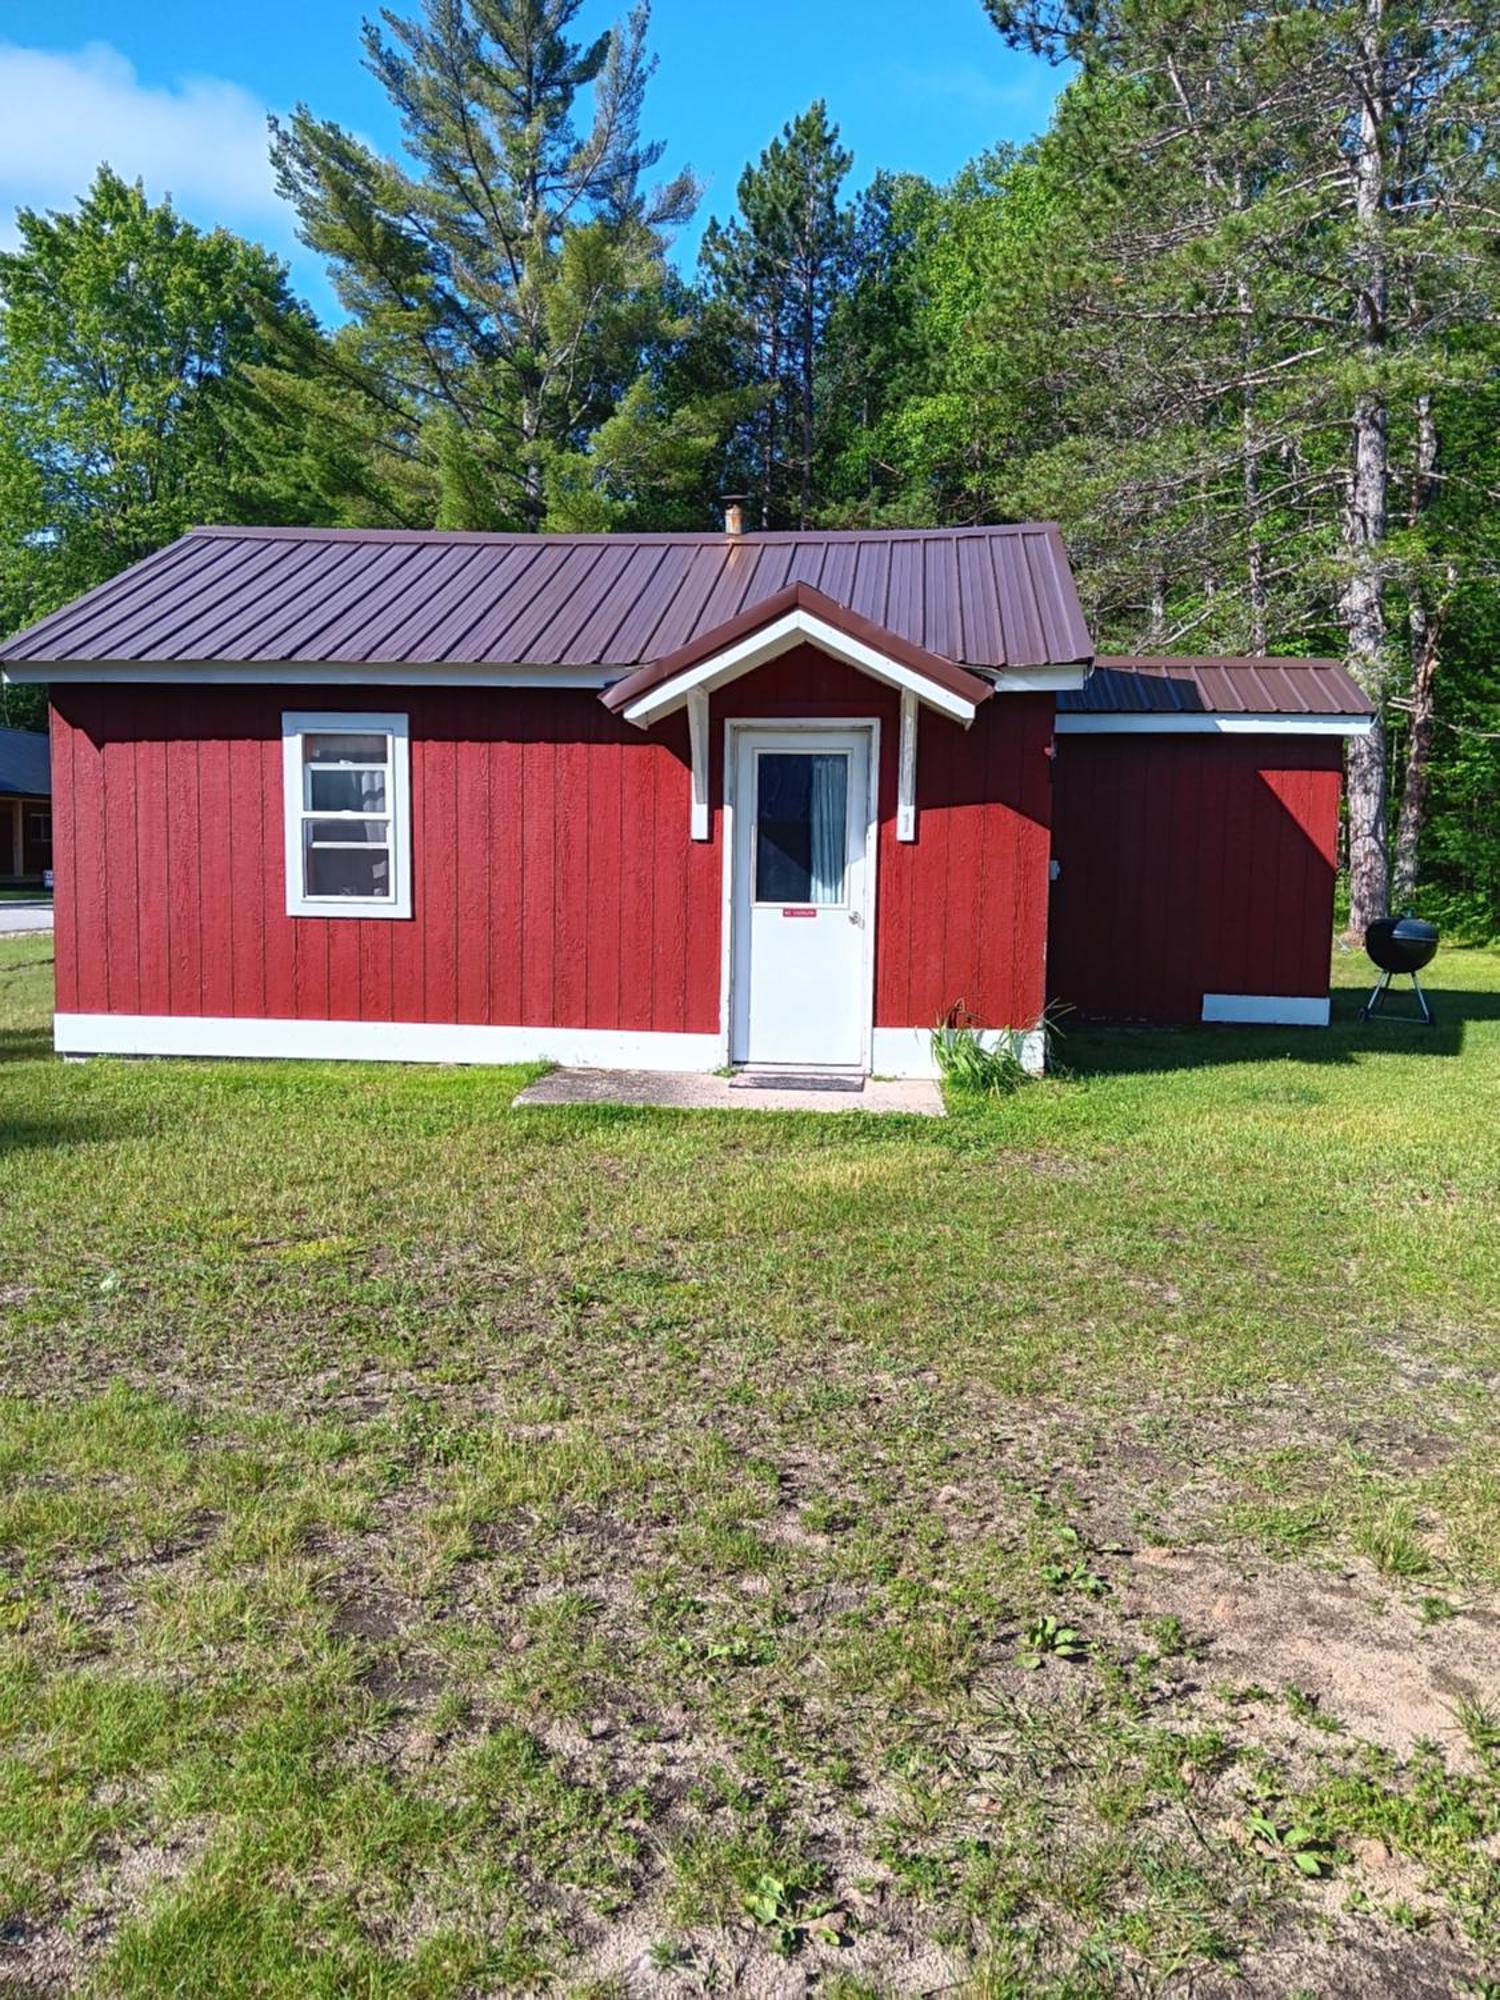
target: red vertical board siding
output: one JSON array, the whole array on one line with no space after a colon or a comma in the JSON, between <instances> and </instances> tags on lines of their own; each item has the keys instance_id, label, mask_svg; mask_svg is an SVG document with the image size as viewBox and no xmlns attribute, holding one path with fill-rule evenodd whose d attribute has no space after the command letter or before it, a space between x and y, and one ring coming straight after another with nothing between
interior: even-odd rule
<instances>
[{"instance_id":1,"label":"red vertical board siding","mask_svg":"<svg viewBox=\"0 0 1500 2000\"><path fill-rule=\"evenodd\" d=\"M199 823L198 863L201 933L200 1011L211 1018L233 1015L233 935L237 897L230 798L230 753L227 729L233 726L233 710L225 715L222 704L198 746Z\"/></svg>"},{"instance_id":2,"label":"red vertical board siding","mask_svg":"<svg viewBox=\"0 0 1500 2000\"><path fill-rule=\"evenodd\" d=\"M1318 998L1327 991L1342 753L1339 741L1315 738L1176 736L1062 736L1056 762L1054 849L1061 870L1051 896L1047 989L1052 998L1092 1018L1197 1021L1205 992Z\"/></svg>"},{"instance_id":3,"label":"red vertical board siding","mask_svg":"<svg viewBox=\"0 0 1500 2000\"><path fill-rule=\"evenodd\" d=\"M77 948L77 1007L82 1011L109 1011L109 973L113 939L108 935L107 859L104 816L105 802L103 758L81 754L75 743L71 775L73 860L72 868Z\"/></svg>"},{"instance_id":4,"label":"red vertical board siding","mask_svg":"<svg viewBox=\"0 0 1500 2000\"><path fill-rule=\"evenodd\" d=\"M257 858L260 870L259 912L264 951L265 1016L278 1020L296 1016L296 955L299 926L286 920L285 841L283 810L283 756L279 708L269 721L257 721L253 702L247 709L245 727L256 731L261 781L261 847ZM242 880L238 888L248 898L254 893L249 881ZM242 855L240 864L248 869L249 858Z\"/></svg>"},{"instance_id":5,"label":"red vertical board siding","mask_svg":"<svg viewBox=\"0 0 1500 2000\"><path fill-rule=\"evenodd\" d=\"M900 707L896 692L804 648L715 696L711 723L713 840L691 841L688 732L681 714L644 733L608 715L591 690L392 690L195 688L190 705L168 690L81 685L57 689L54 726L58 844L59 1003L68 1010L549 1025L714 1034L720 1026L723 871L722 744L726 717L876 717L880 721L876 1023L925 1027L961 998L986 1022L1028 1024L1041 1008L1050 809L1050 696L996 696L967 733L924 709L919 726L917 842L894 839ZM281 720L283 708L397 709L410 715L413 909L411 920L288 918L285 909Z\"/></svg>"},{"instance_id":6,"label":"red vertical board siding","mask_svg":"<svg viewBox=\"0 0 1500 2000\"><path fill-rule=\"evenodd\" d=\"M521 1023L531 1025L555 1025L555 962L557 757L555 740L539 733L524 741L522 758L521 823L523 885L521 976ZM539 729L540 701L534 695L527 700L533 728Z\"/></svg>"},{"instance_id":7,"label":"red vertical board siding","mask_svg":"<svg viewBox=\"0 0 1500 2000\"><path fill-rule=\"evenodd\" d=\"M231 882L238 883L243 865L266 872L261 860L264 817L262 746L247 727L253 711L242 695L235 702L226 739L227 761L226 776ZM230 1013L250 1017L263 1016L266 1004L265 899L251 879L245 893L229 896L232 949L230 968Z\"/></svg>"},{"instance_id":8,"label":"red vertical board siding","mask_svg":"<svg viewBox=\"0 0 1500 2000\"><path fill-rule=\"evenodd\" d=\"M687 1031L689 1017L687 1000L689 937L688 914L691 840L682 838L683 830L690 830L691 782L686 717L678 713L658 726L662 742L678 753L671 761L657 764L655 852L660 873L659 893L654 897L654 1014L660 1026L672 1032ZM695 926L693 948L698 950L701 933Z\"/></svg>"},{"instance_id":9,"label":"red vertical board siding","mask_svg":"<svg viewBox=\"0 0 1500 2000\"><path fill-rule=\"evenodd\" d=\"M588 824L592 806L589 779L593 767L592 712L586 709L576 717L583 733L578 739L558 742L554 747L556 844L554 849L551 935L548 944L553 962L553 1022L561 1027L590 1026L587 997L589 952L594 907L590 882Z\"/></svg>"},{"instance_id":10,"label":"red vertical board siding","mask_svg":"<svg viewBox=\"0 0 1500 2000\"><path fill-rule=\"evenodd\" d=\"M456 1019L466 1023L485 1023L489 1018L490 940L488 918L489 830L489 775L492 745L488 735L475 733L459 744L455 767L455 813ZM460 710L456 726L473 730L474 726ZM381 931L386 926L366 926Z\"/></svg>"},{"instance_id":11,"label":"red vertical board siding","mask_svg":"<svg viewBox=\"0 0 1500 2000\"><path fill-rule=\"evenodd\" d=\"M588 911L585 1018L593 1026L616 1029L620 1023L621 897L611 885L618 882L622 857L621 768L623 747L605 738L594 746L586 767L588 798L583 835L587 845L589 907Z\"/></svg>"},{"instance_id":12,"label":"red vertical board siding","mask_svg":"<svg viewBox=\"0 0 1500 2000\"><path fill-rule=\"evenodd\" d=\"M128 740L118 740L102 747L102 801L108 894L114 936L108 962L109 1002L112 1011L140 1012L137 864L136 860L135 745Z\"/></svg>"},{"instance_id":13,"label":"red vertical board siding","mask_svg":"<svg viewBox=\"0 0 1500 2000\"><path fill-rule=\"evenodd\" d=\"M413 900L418 888L417 855L420 850L420 886L426 908L422 921L424 947L423 1020L447 1024L458 1020L458 941L456 776L459 751L451 737L453 696L445 690L432 695L434 734L420 738L412 747L422 769L422 812L419 820L414 813L412 822ZM342 1015L345 1004L343 987L336 987L333 1011ZM352 929L353 925L334 922L330 927L337 931Z\"/></svg>"},{"instance_id":14,"label":"red vertical board siding","mask_svg":"<svg viewBox=\"0 0 1500 2000\"><path fill-rule=\"evenodd\" d=\"M657 1020L652 942L658 885L656 803L658 758L628 756L623 811L627 835L621 870L621 999L619 1027L632 1031L646 1030ZM717 1001L709 1018L714 1029L719 1025ZM718 926L714 927L714 950L718 952Z\"/></svg>"},{"instance_id":15,"label":"red vertical board siding","mask_svg":"<svg viewBox=\"0 0 1500 2000\"><path fill-rule=\"evenodd\" d=\"M489 948L488 1020L496 1026L520 1022L524 885L521 832L521 795L522 745L517 741L501 737L498 731L490 745L488 777L489 819L487 931Z\"/></svg>"},{"instance_id":16,"label":"red vertical board siding","mask_svg":"<svg viewBox=\"0 0 1500 2000\"><path fill-rule=\"evenodd\" d=\"M80 1011L77 938L76 831L73 801L75 788L72 773L74 732L54 708L50 718L50 756L54 860L54 940L56 1007L63 1012Z\"/></svg>"},{"instance_id":17,"label":"red vertical board siding","mask_svg":"<svg viewBox=\"0 0 1500 2000\"><path fill-rule=\"evenodd\" d=\"M166 746L158 735L142 734L134 743L135 790L133 806L136 838L138 999L141 1013L159 1015L170 1012L170 971L167 927L159 915L167 907L168 889L167 859ZM87 749L87 739L81 731L72 733L73 744ZM155 699L153 691L145 690L142 698L146 703ZM112 929L107 948L115 949Z\"/></svg>"}]
</instances>

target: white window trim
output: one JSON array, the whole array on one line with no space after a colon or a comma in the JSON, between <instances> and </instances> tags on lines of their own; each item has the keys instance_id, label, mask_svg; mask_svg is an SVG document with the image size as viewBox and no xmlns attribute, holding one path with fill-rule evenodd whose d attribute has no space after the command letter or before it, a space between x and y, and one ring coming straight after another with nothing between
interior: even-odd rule
<instances>
[{"instance_id":1,"label":"white window trim","mask_svg":"<svg viewBox=\"0 0 1500 2000\"><path fill-rule=\"evenodd\" d=\"M289 916L334 919L406 919L412 917L409 719L406 714L338 710L282 712L286 909ZM305 893L303 869L303 820L309 816L303 809L304 736L320 734L384 734L390 741L390 779L389 794L391 894L386 898L318 897Z\"/></svg>"}]
</instances>

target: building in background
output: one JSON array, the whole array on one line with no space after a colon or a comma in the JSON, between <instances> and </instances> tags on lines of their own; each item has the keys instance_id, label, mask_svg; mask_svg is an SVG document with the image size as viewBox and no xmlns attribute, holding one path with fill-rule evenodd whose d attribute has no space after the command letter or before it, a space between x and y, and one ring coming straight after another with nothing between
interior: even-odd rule
<instances>
[{"instance_id":1,"label":"building in background","mask_svg":"<svg viewBox=\"0 0 1500 2000\"><path fill-rule=\"evenodd\" d=\"M46 733L0 728L0 884L41 886L52 869L52 809L49 743Z\"/></svg>"}]
</instances>

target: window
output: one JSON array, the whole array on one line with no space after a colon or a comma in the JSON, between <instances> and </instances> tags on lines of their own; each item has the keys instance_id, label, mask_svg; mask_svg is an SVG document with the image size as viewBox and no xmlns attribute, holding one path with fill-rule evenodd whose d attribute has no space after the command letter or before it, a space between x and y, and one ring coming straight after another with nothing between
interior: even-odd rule
<instances>
[{"instance_id":1,"label":"window","mask_svg":"<svg viewBox=\"0 0 1500 2000\"><path fill-rule=\"evenodd\" d=\"M37 843L50 843L52 836L51 813L34 810L28 816L27 837Z\"/></svg>"},{"instance_id":2,"label":"window","mask_svg":"<svg viewBox=\"0 0 1500 2000\"><path fill-rule=\"evenodd\" d=\"M287 907L290 915L404 917L411 915L408 720L406 716L332 712L283 715Z\"/></svg>"},{"instance_id":3,"label":"window","mask_svg":"<svg viewBox=\"0 0 1500 2000\"><path fill-rule=\"evenodd\" d=\"M846 815L848 755L760 752L757 756L755 900L762 904L839 905L844 902L847 847Z\"/></svg>"}]
</instances>

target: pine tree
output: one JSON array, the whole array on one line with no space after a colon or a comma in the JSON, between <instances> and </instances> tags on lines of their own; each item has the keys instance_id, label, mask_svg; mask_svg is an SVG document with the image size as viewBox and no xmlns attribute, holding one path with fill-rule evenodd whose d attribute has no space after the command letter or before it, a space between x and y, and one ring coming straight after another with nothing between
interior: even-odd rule
<instances>
[{"instance_id":1,"label":"pine tree","mask_svg":"<svg viewBox=\"0 0 1500 2000\"><path fill-rule=\"evenodd\" d=\"M740 323L742 379L769 390L757 419L755 482L763 524L789 520L804 528L814 520L818 501L818 462L824 441L818 384L829 320L852 280L855 244L853 212L839 197L853 158L841 145L821 100L788 125L738 181L738 214L725 225L711 220L702 244L701 265L707 297L728 307Z\"/></svg>"},{"instance_id":2,"label":"pine tree","mask_svg":"<svg viewBox=\"0 0 1500 2000\"><path fill-rule=\"evenodd\" d=\"M1140 592L1144 637L1176 642L1223 621L1226 601L1238 607L1248 637L1283 646L1323 623L1382 711L1376 733L1351 744L1349 764L1351 923L1359 931L1386 907L1389 891L1385 710L1411 674L1401 635L1402 599L1465 558L1402 526L1402 505L1424 480L1419 432L1449 397L1485 380L1451 329L1493 316L1496 294L1493 191L1500 126L1500 10L1488 0L1330 0L1270 13L1221 0L985 0L1003 34L1082 66L1051 141L1076 189L1076 228L1055 261L1052 297L1075 437L1071 485L1156 574Z\"/></svg>"},{"instance_id":3,"label":"pine tree","mask_svg":"<svg viewBox=\"0 0 1500 2000\"><path fill-rule=\"evenodd\" d=\"M643 184L664 150L639 140L643 96L655 63L647 52L648 4L639 0L621 26L585 45L569 35L583 0L427 0L417 21L387 11L364 31L365 62L401 115L405 158L387 159L302 105L285 126L273 121L273 156L281 189L298 210L304 241L329 259L336 291L358 334L325 354L320 397L342 415L335 433L381 453L392 428L402 440L396 453L426 477L426 504L451 519L455 508L533 528L544 523L548 459L581 448L635 378L662 319L662 231L692 213L698 188L687 172L650 191ZM306 393L262 374L257 385L271 408L282 400L294 421L317 422ZM402 483L378 474L363 484L398 505ZM586 93L592 106L588 129L580 132L574 117Z\"/></svg>"}]
</instances>

